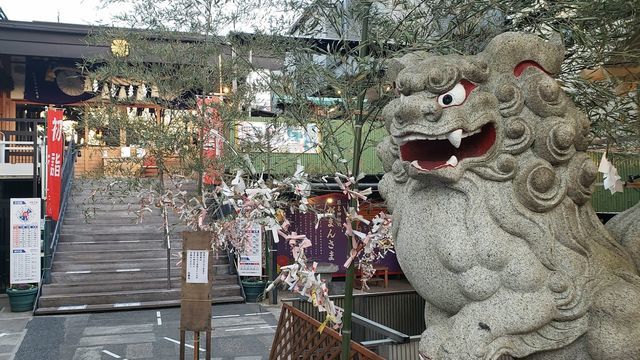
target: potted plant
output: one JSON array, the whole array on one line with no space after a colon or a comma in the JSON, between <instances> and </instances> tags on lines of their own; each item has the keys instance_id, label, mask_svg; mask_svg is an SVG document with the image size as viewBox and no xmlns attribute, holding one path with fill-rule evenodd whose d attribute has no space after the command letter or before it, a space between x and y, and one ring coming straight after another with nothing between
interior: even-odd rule
<instances>
[{"instance_id":1,"label":"potted plant","mask_svg":"<svg viewBox=\"0 0 640 360\"><path fill-rule=\"evenodd\" d=\"M257 302L262 296L267 285L267 281L262 280L262 278L258 277L250 277L241 281L245 294L246 302Z\"/></svg>"},{"instance_id":2,"label":"potted plant","mask_svg":"<svg viewBox=\"0 0 640 360\"><path fill-rule=\"evenodd\" d=\"M38 286L34 284L12 284L7 290L6 292L9 298L10 306L12 312L18 312L31 311L33 307L37 294L38 290Z\"/></svg>"}]
</instances>

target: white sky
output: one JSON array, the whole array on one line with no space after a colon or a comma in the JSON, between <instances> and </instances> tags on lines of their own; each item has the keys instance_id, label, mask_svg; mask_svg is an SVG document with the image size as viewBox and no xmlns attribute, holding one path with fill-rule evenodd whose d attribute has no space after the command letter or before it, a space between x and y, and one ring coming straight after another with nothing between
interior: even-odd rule
<instances>
[{"instance_id":1,"label":"white sky","mask_svg":"<svg viewBox=\"0 0 640 360\"><path fill-rule=\"evenodd\" d=\"M108 23L112 15L118 11L112 9L108 10L99 10L98 7L100 0L0 0L0 5L9 20L28 21L39 21L56 22L78 24L87 24Z\"/></svg>"},{"instance_id":2,"label":"white sky","mask_svg":"<svg viewBox=\"0 0 640 360\"><path fill-rule=\"evenodd\" d=\"M100 8L101 0L0 0L0 5L9 20L22 21L34 21L57 22L63 23L96 25L103 24L110 25L114 15L121 13L126 9L126 5L112 5L106 9ZM267 23L260 20L259 13L249 21L251 22L246 24L242 22L235 24L235 30L250 32L256 24ZM233 28L230 26L221 29L219 34L224 34ZM225 6L229 7L229 11L233 11L235 4L231 1ZM282 16L283 12L270 12L269 15L278 16ZM291 22L295 17L293 16L287 16ZM239 0L238 3L242 4L243 0ZM260 13L264 12L258 9Z\"/></svg>"}]
</instances>

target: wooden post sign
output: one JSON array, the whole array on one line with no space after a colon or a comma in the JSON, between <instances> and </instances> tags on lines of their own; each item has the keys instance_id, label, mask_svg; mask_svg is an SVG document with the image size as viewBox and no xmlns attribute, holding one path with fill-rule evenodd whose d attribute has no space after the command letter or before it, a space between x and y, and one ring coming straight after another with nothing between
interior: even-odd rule
<instances>
[{"instance_id":1,"label":"wooden post sign","mask_svg":"<svg viewBox=\"0 0 640 360\"><path fill-rule=\"evenodd\" d=\"M201 330L206 332L206 359L211 359L211 307L212 295L213 261L211 242L212 236L210 232L199 231L195 232L183 232L182 264L181 313L180 328L180 360L185 360L185 331L194 331L194 359L199 359L200 337Z\"/></svg>"}]
</instances>

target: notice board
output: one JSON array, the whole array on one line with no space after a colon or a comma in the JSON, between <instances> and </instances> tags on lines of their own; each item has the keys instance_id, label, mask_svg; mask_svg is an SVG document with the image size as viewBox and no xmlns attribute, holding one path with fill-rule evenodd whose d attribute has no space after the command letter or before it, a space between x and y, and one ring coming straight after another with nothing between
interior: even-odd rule
<instances>
[{"instance_id":1,"label":"notice board","mask_svg":"<svg viewBox=\"0 0 640 360\"><path fill-rule=\"evenodd\" d=\"M41 198L10 198L10 284L39 283L41 276Z\"/></svg>"},{"instance_id":2,"label":"notice board","mask_svg":"<svg viewBox=\"0 0 640 360\"><path fill-rule=\"evenodd\" d=\"M249 240L246 244L244 251L239 254L238 266L237 271L240 276L255 276L259 277L262 276L262 229L260 224L253 224L246 229L246 235Z\"/></svg>"},{"instance_id":3,"label":"notice board","mask_svg":"<svg viewBox=\"0 0 640 360\"><path fill-rule=\"evenodd\" d=\"M181 305L181 311L180 330L197 331L204 331L211 330L211 311L212 291L213 269L213 257L211 243L212 237L212 233L203 231L195 232L183 232L182 264Z\"/></svg>"}]
</instances>

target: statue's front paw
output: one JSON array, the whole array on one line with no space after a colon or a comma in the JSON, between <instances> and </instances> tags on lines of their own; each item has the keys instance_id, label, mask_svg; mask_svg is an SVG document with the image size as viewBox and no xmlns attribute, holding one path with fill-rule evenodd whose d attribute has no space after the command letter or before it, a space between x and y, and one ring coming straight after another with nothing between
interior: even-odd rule
<instances>
[{"instance_id":1,"label":"statue's front paw","mask_svg":"<svg viewBox=\"0 0 640 360\"><path fill-rule=\"evenodd\" d=\"M460 333L452 332L450 327L445 325L436 325L428 328L422 335L419 351L422 359L435 360L475 360L482 359L483 355L482 348L475 349L471 349L470 345Z\"/></svg>"},{"instance_id":2,"label":"statue's front paw","mask_svg":"<svg viewBox=\"0 0 640 360\"><path fill-rule=\"evenodd\" d=\"M420 353L422 357L431 360L478 360L486 358L487 350L487 345L489 338L483 331L468 331L468 327L462 327L439 325L430 327L422 334L420 345Z\"/></svg>"},{"instance_id":3,"label":"statue's front paw","mask_svg":"<svg viewBox=\"0 0 640 360\"><path fill-rule=\"evenodd\" d=\"M437 357L433 360L477 360L482 359L484 354L483 347L480 347L476 349L471 349L468 343L467 344L464 340L460 341L459 339L452 339L442 344L438 350Z\"/></svg>"},{"instance_id":4,"label":"statue's front paw","mask_svg":"<svg viewBox=\"0 0 640 360\"><path fill-rule=\"evenodd\" d=\"M438 355L440 347L447 339L449 335L449 328L443 324L436 325L430 326L423 332L419 346L419 351L421 358L430 360L434 360L438 359Z\"/></svg>"}]
</instances>

